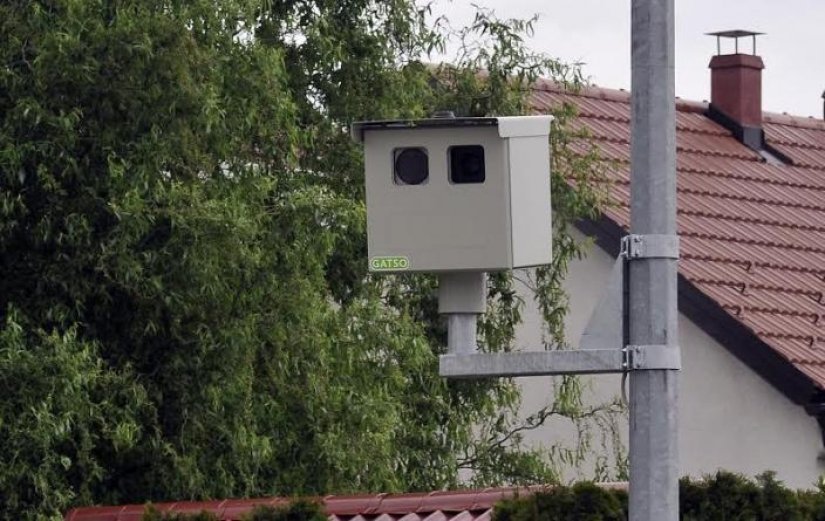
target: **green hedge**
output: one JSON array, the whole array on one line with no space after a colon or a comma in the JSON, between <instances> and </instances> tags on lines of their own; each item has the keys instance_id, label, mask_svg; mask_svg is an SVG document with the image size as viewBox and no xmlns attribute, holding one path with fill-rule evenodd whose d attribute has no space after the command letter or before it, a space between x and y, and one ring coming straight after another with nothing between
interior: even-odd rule
<instances>
[{"instance_id":1,"label":"green hedge","mask_svg":"<svg viewBox=\"0 0 825 521\"><path fill-rule=\"evenodd\" d=\"M825 489L810 491L797 491L786 488L770 472L751 480L728 472L722 472L702 480L683 479L680 483L681 521L825 521ZM500 502L495 507L493 521L627 521L628 498L626 490L604 488L591 483L579 483L569 487L557 487L541 492ZM246 517L248 521L327 521L320 504L304 501L297 501L282 508L258 507ZM142 521L217 521L216 517L210 514L184 515L162 514L149 504Z\"/></svg>"},{"instance_id":2,"label":"green hedge","mask_svg":"<svg viewBox=\"0 0 825 521\"><path fill-rule=\"evenodd\" d=\"M825 521L825 491L797 491L786 488L769 473L763 474L753 481L731 473L722 472L702 480L683 479L680 483L681 521ZM628 502L627 491L601 488L591 483L581 483L570 487L559 487L540 493L504 501L496 506L492 521L624 521L628 519Z\"/></svg>"}]
</instances>

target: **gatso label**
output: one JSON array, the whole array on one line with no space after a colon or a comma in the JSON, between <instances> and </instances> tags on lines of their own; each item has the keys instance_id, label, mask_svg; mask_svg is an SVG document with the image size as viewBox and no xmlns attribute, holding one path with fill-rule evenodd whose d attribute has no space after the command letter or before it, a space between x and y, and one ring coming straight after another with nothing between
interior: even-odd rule
<instances>
[{"instance_id":1,"label":"gatso label","mask_svg":"<svg viewBox=\"0 0 825 521\"><path fill-rule=\"evenodd\" d=\"M373 271L400 271L410 269L410 263L408 258L404 256L381 256L379 257L374 257L370 259L370 269Z\"/></svg>"}]
</instances>

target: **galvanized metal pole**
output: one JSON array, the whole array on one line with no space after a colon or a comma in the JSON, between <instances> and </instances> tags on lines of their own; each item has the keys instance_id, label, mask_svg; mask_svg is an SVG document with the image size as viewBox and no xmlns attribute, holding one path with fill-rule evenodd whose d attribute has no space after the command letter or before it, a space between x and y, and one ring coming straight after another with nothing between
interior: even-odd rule
<instances>
[{"instance_id":1,"label":"galvanized metal pole","mask_svg":"<svg viewBox=\"0 0 825 521\"><path fill-rule=\"evenodd\" d=\"M439 275L439 286L438 291L439 313L447 316L448 343L448 354L453 356L462 355L471 355L477 351L477 317L485 312L486 304L486 275L481 272L452 272Z\"/></svg>"},{"instance_id":2,"label":"galvanized metal pole","mask_svg":"<svg viewBox=\"0 0 825 521\"><path fill-rule=\"evenodd\" d=\"M477 349L477 326L478 314L464 313L447 313L448 348L447 353L455 355L469 355L475 353Z\"/></svg>"},{"instance_id":3,"label":"galvanized metal pole","mask_svg":"<svg viewBox=\"0 0 825 521\"><path fill-rule=\"evenodd\" d=\"M632 0L632 143L631 166L631 234L676 235L675 115L674 64L674 0ZM632 371L630 380L630 521L678 521L678 489L677 408L679 372L674 370ZM633 345L666 345L678 351L677 326L677 260L668 258L641 258L630 263L629 341Z\"/></svg>"}]
</instances>

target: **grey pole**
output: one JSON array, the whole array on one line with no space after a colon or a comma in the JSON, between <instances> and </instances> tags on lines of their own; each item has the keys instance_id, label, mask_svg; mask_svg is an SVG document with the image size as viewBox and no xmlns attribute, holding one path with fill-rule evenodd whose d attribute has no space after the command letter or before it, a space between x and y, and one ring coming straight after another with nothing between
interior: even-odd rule
<instances>
[{"instance_id":1,"label":"grey pole","mask_svg":"<svg viewBox=\"0 0 825 521\"><path fill-rule=\"evenodd\" d=\"M448 349L448 354L467 355L472 354L476 352L477 324L478 314L470 313L447 313Z\"/></svg>"},{"instance_id":2,"label":"grey pole","mask_svg":"<svg viewBox=\"0 0 825 521\"><path fill-rule=\"evenodd\" d=\"M675 114L674 65L674 0L632 0L632 142L631 165L631 234L676 235ZM678 480L677 423L678 371L672 370L632 371L630 378L630 521L678 521ZM642 258L629 263L629 303L630 343L637 346L664 345L678 351L677 326L677 260L666 258Z\"/></svg>"},{"instance_id":3,"label":"grey pole","mask_svg":"<svg viewBox=\"0 0 825 521\"><path fill-rule=\"evenodd\" d=\"M471 355L477 351L477 317L485 312L486 304L486 275L481 272L453 272L440 274L438 291L439 313L447 316L448 342L448 355Z\"/></svg>"}]
</instances>

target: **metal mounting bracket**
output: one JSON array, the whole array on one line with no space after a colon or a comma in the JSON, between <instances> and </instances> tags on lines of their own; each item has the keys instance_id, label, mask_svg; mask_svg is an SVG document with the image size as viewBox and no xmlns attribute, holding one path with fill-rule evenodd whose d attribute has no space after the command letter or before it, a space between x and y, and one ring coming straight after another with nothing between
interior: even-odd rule
<instances>
[{"instance_id":1,"label":"metal mounting bracket","mask_svg":"<svg viewBox=\"0 0 825 521\"><path fill-rule=\"evenodd\" d=\"M551 375L624 373L653 370L681 370L681 358L678 346L664 345L630 345L627 336L630 327L627 322L629 261L654 258L679 259L679 235L653 234L631 234L622 238L620 258L615 262L605 297L594 311L582 337L579 349L498 353L476 353L474 330L465 334L459 324L459 319L475 326L475 315L451 315L451 332L448 336L449 354L440 357L440 375L450 378L479 378Z\"/></svg>"},{"instance_id":2,"label":"metal mounting bracket","mask_svg":"<svg viewBox=\"0 0 825 521\"><path fill-rule=\"evenodd\" d=\"M679 259L679 235L651 234L629 234L621 238L621 244L620 255L628 260L657 258L674 259Z\"/></svg>"},{"instance_id":3,"label":"metal mounting bracket","mask_svg":"<svg viewBox=\"0 0 825 521\"><path fill-rule=\"evenodd\" d=\"M681 361L680 350L678 346L662 345L629 345L622 350L623 354L623 364L625 371L654 370L681 370Z\"/></svg>"}]
</instances>

